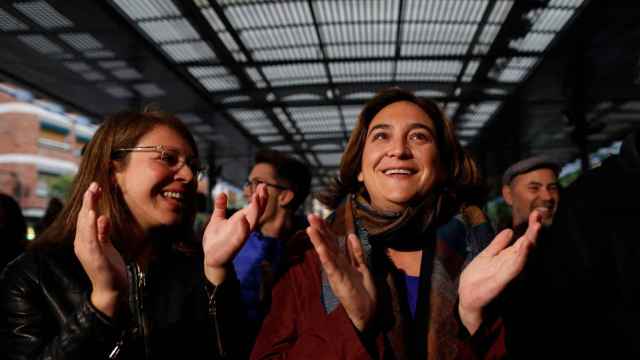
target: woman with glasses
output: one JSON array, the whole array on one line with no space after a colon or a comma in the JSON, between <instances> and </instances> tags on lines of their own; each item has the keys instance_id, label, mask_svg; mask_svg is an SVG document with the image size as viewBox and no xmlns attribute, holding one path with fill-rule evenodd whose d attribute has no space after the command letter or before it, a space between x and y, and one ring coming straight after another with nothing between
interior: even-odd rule
<instances>
[{"instance_id":1,"label":"woman with glasses","mask_svg":"<svg viewBox=\"0 0 640 360\"><path fill-rule=\"evenodd\" d=\"M495 355L499 348L500 323L487 306L521 270L529 248L535 241L540 224L537 215L532 216L528 233L508 247L511 236L508 232L499 234L485 249L492 232L481 210L476 206L481 200L481 180L473 160L465 153L455 136L453 127L436 104L406 91L394 88L382 92L364 106L341 160L338 180L322 200L335 211L327 222L311 214L306 234L315 249L307 252L302 260L288 270L274 288L272 307L264 322L252 354L253 359L289 358L294 359L461 359Z\"/></svg>"},{"instance_id":2,"label":"woman with glasses","mask_svg":"<svg viewBox=\"0 0 640 360\"><path fill-rule=\"evenodd\" d=\"M55 221L36 241L30 250L7 267L0 279L0 347L8 359L46 358L51 359L127 359L176 358L194 353L207 358L238 358L243 352L241 325L243 311L239 308L239 290L230 262L263 211L265 199L264 186L258 188L249 205L229 218L225 219L226 199L223 194L216 199L214 212L200 244L193 239L197 179L203 171L194 139L184 124L175 117L158 112L118 114L105 120L86 148L67 204Z\"/></svg>"}]
</instances>

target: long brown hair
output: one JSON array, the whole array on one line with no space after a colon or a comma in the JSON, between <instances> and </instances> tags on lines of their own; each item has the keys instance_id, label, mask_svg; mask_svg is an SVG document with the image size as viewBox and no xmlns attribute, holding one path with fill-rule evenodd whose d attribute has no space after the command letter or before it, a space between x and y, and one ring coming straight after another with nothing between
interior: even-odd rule
<instances>
[{"instance_id":1,"label":"long brown hair","mask_svg":"<svg viewBox=\"0 0 640 360\"><path fill-rule=\"evenodd\" d=\"M128 165L129 155L115 160L113 155L116 149L135 147L143 136L158 126L165 126L175 131L186 140L191 147L194 157L198 157L198 150L194 139L186 126L176 116L156 110L139 112L122 112L106 118L84 150L79 170L73 182L70 197L59 216L35 242L35 246L46 244L72 244L75 238L77 218L83 202L83 195L91 183L95 181L103 189L98 204L99 213L108 216L111 224L110 237L115 246L122 251L125 242L137 234L141 234L141 230L129 209L115 180L114 171L114 162L119 162L123 166ZM193 223L196 209L195 204L188 204L180 229L181 239L173 239L188 242L193 235Z\"/></svg>"},{"instance_id":2,"label":"long brown hair","mask_svg":"<svg viewBox=\"0 0 640 360\"><path fill-rule=\"evenodd\" d=\"M409 91L394 87L381 91L365 105L358 117L357 124L352 132L339 166L339 175L329 186L327 191L318 195L318 199L329 208L334 209L341 203L348 194L359 193L364 185L357 178L362 166L362 157L369 126L373 119L382 109L391 104L402 101L407 101L419 106L434 123L440 175L436 176L438 183L434 184L434 190L447 192L449 199L459 204L463 202L474 203L480 202L484 191L482 184L482 179L475 163L468 153L463 149L455 135L453 126L445 114L436 103L428 99L419 97Z\"/></svg>"}]
</instances>

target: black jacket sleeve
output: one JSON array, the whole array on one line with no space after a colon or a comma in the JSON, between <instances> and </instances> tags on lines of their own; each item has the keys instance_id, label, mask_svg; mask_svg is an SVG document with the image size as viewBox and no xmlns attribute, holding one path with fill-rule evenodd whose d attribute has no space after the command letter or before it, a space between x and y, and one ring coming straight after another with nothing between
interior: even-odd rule
<instances>
[{"instance_id":1,"label":"black jacket sleeve","mask_svg":"<svg viewBox=\"0 0 640 360\"><path fill-rule=\"evenodd\" d=\"M41 269L36 259L30 254L25 254L9 265L0 276L0 346L7 359L52 359L105 358L117 341L121 331L111 321L92 306L86 294L76 294L84 300L78 301L79 306L69 313L66 309L51 307L52 303L47 301L48 293L40 286L38 273L47 269ZM58 322L55 318L65 317L64 322ZM62 323L61 329L55 324Z\"/></svg>"}]
</instances>

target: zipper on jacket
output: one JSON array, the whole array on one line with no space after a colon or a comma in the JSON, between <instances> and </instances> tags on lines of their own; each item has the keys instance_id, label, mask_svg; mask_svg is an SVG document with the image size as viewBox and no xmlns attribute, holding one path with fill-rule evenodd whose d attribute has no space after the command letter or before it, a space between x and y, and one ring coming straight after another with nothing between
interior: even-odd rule
<instances>
[{"instance_id":1,"label":"zipper on jacket","mask_svg":"<svg viewBox=\"0 0 640 360\"><path fill-rule=\"evenodd\" d=\"M137 314L137 323L138 329L141 329L142 333L142 339L145 352L145 359L151 359L151 351L148 340L149 332L149 324L145 315L144 302L146 291L146 275L140 266L135 262L135 270L136 278L135 284L137 289L135 298Z\"/></svg>"},{"instance_id":2,"label":"zipper on jacket","mask_svg":"<svg viewBox=\"0 0 640 360\"><path fill-rule=\"evenodd\" d=\"M118 340L109 354L108 357L109 360L114 360L118 358L123 345L127 330L124 330L120 336L119 340Z\"/></svg>"},{"instance_id":3,"label":"zipper on jacket","mask_svg":"<svg viewBox=\"0 0 640 360\"><path fill-rule=\"evenodd\" d=\"M226 355L222 342L218 320L217 313L216 293L218 289L218 286L215 286L211 292L208 297L209 313L210 317L212 317L214 322L214 326L216 334L216 338L217 342L219 355L224 358Z\"/></svg>"}]
</instances>

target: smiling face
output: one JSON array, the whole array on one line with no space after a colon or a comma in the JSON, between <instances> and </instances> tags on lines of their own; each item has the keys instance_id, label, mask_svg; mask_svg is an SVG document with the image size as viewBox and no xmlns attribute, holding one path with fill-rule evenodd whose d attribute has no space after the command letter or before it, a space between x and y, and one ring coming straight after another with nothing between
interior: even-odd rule
<instances>
[{"instance_id":1,"label":"smiling face","mask_svg":"<svg viewBox=\"0 0 640 360\"><path fill-rule=\"evenodd\" d=\"M129 153L127 161L115 163L115 175L116 181L131 212L144 231L158 226L167 225L175 225L182 220L186 210L194 200L197 185L196 176L186 164L176 171L171 170L159 152L141 152L135 151ZM155 127L139 139L136 147L162 145L174 150L188 158L192 156L193 150L187 141L177 132L166 126L161 125Z\"/></svg>"},{"instance_id":2,"label":"smiling face","mask_svg":"<svg viewBox=\"0 0 640 360\"><path fill-rule=\"evenodd\" d=\"M386 106L375 115L368 127L362 158L362 167L357 179L363 183L370 197L371 205L378 210L393 211L400 211L407 207L412 200L424 195L431 189L437 178L438 166L438 152L433 121L420 107L410 101L399 101Z\"/></svg>"},{"instance_id":3,"label":"smiling face","mask_svg":"<svg viewBox=\"0 0 640 360\"><path fill-rule=\"evenodd\" d=\"M542 214L543 224L547 226L552 224L559 200L559 187L556 174L553 170L546 168L540 168L517 176L513 179L510 185L503 186L503 196L505 200L512 208L513 227L527 221L529 215L533 210L537 210Z\"/></svg>"}]
</instances>

